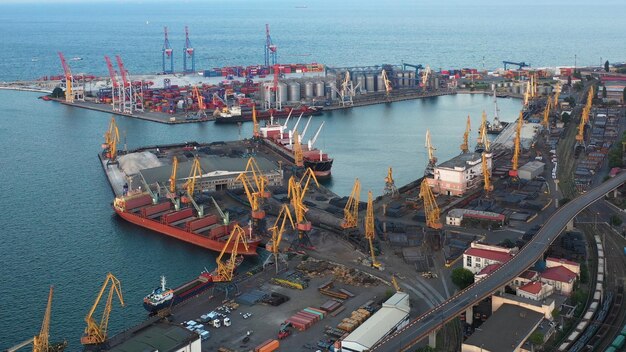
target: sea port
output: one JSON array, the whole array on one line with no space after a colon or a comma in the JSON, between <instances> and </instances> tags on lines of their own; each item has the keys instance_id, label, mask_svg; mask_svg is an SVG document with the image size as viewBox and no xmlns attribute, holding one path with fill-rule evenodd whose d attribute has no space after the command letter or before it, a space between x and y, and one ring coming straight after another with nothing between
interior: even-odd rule
<instances>
[{"instance_id":1,"label":"sea port","mask_svg":"<svg viewBox=\"0 0 626 352\"><path fill-rule=\"evenodd\" d=\"M0 74L0 134L7 164L1 184L6 219L3 249L7 264L0 274L7 303L0 320L0 346L10 352L32 347L34 351L348 351L620 351L626 342L626 311L623 306L626 247L625 207L626 65L612 60L624 53L589 40L571 58L548 47L539 53L535 26L523 25L525 40L510 35L506 42L484 30L498 21L464 5L424 10L409 3L403 11L377 12L340 3L325 7L313 3L278 8L273 1L256 8L251 4L193 4L174 9L171 4L161 3L166 18L133 4L123 4L128 17L119 17L120 4L94 4L108 24L93 16L84 36L68 23L83 23L72 13L85 4L40 5L46 11L26 5L0 6L10 14L0 26L29 39L26 25L33 22L16 8L51 27L41 51L8 39L11 54L29 57L29 65L0 59L0 67L16 66ZM440 28L441 15L474 19L460 29ZM227 10L202 27L186 12L192 6L197 14ZM131 47L121 41L112 49L111 23L124 32ZM568 37L576 45L590 34L567 24ZM580 17L564 6L558 12L570 22ZM561 29L549 35L554 45L566 23L555 18ZM610 61L590 59L590 52L610 55ZM602 9L585 11L590 22L598 12L612 18ZM69 27L78 47L65 44ZM89 44L82 39L92 29L107 34L91 35ZM49 23L51 13L64 25ZM470 46L477 49L468 54L458 49ZM272 27L259 19L273 18ZM371 34L359 36L352 27ZM430 28L414 25L417 18ZM117 8L114 18L103 15Z\"/></svg>"}]
</instances>

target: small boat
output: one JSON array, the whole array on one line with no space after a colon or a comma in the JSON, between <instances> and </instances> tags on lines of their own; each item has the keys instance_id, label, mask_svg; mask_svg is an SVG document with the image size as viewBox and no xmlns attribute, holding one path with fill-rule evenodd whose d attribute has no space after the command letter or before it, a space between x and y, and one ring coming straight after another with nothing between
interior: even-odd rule
<instances>
[{"instance_id":1,"label":"small boat","mask_svg":"<svg viewBox=\"0 0 626 352\"><path fill-rule=\"evenodd\" d=\"M74 57L69 60L74 61L80 61L84 59L81 57Z\"/></svg>"},{"instance_id":2,"label":"small boat","mask_svg":"<svg viewBox=\"0 0 626 352\"><path fill-rule=\"evenodd\" d=\"M497 97L495 89L494 90L493 94L494 106L494 118L492 123L488 122L487 125L487 134L497 134L501 133L504 128L508 125L508 122L503 122L499 120L499 110L497 104Z\"/></svg>"},{"instance_id":3,"label":"small boat","mask_svg":"<svg viewBox=\"0 0 626 352\"><path fill-rule=\"evenodd\" d=\"M200 274L197 278L174 289L168 288L166 285L166 280L164 276L161 276L160 286L154 289L151 293L144 297L143 303L145 309L150 312L153 313L161 309L173 306L186 300L204 291L213 285L213 276L209 273L205 271Z\"/></svg>"},{"instance_id":4,"label":"small boat","mask_svg":"<svg viewBox=\"0 0 626 352\"><path fill-rule=\"evenodd\" d=\"M38 58L37 57L33 57L31 60L31 62L37 62L38 60Z\"/></svg>"}]
</instances>

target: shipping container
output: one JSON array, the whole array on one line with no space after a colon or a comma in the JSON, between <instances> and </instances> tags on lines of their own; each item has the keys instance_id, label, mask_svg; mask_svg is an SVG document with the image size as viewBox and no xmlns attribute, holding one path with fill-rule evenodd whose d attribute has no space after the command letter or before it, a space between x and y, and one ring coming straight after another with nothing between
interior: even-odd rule
<instances>
[{"instance_id":1,"label":"shipping container","mask_svg":"<svg viewBox=\"0 0 626 352\"><path fill-rule=\"evenodd\" d=\"M217 216L215 215L208 215L196 220L190 221L187 225L187 231L193 231L207 227L217 223Z\"/></svg>"},{"instance_id":2,"label":"shipping container","mask_svg":"<svg viewBox=\"0 0 626 352\"><path fill-rule=\"evenodd\" d=\"M277 350L280 346L280 344L278 340L272 339L274 340L268 340L264 342L256 347L254 349L255 352L272 352Z\"/></svg>"},{"instance_id":3,"label":"shipping container","mask_svg":"<svg viewBox=\"0 0 626 352\"><path fill-rule=\"evenodd\" d=\"M177 221L188 218L193 216L193 209L191 208L186 208L184 209L179 211L166 214L162 217L162 222L165 224L170 224Z\"/></svg>"},{"instance_id":4,"label":"shipping container","mask_svg":"<svg viewBox=\"0 0 626 352\"><path fill-rule=\"evenodd\" d=\"M168 210L172 207L170 202L165 202L163 203L159 203L159 204L147 207L141 209L141 216L144 217L148 217L152 215L157 214Z\"/></svg>"},{"instance_id":5,"label":"shipping container","mask_svg":"<svg viewBox=\"0 0 626 352\"><path fill-rule=\"evenodd\" d=\"M152 204L152 199L150 195L145 194L145 195L138 196L130 198L125 200L125 205L126 211L130 211L137 208L151 204Z\"/></svg>"}]
</instances>

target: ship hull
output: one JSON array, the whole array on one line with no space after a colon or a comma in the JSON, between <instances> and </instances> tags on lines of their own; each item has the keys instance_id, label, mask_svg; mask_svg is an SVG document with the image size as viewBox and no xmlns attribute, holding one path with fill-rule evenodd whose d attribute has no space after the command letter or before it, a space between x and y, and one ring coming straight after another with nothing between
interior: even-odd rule
<instances>
[{"instance_id":1,"label":"ship hull","mask_svg":"<svg viewBox=\"0 0 626 352\"><path fill-rule=\"evenodd\" d=\"M202 235L191 232L172 226L166 225L151 219L142 217L138 215L120 210L114 207L115 212L123 219L134 224L159 233L165 235L217 252L221 252L224 248L226 243L214 240ZM246 249L243 243L239 244L237 251L238 254L249 256L257 255L256 250L260 240L252 241L247 243L248 248ZM232 253L234 245L232 244L225 249L225 253Z\"/></svg>"},{"instance_id":2,"label":"ship hull","mask_svg":"<svg viewBox=\"0 0 626 352\"><path fill-rule=\"evenodd\" d=\"M227 117L217 116L214 123L223 124L230 124L235 123L252 121L252 112L246 112L239 116L233 116ZM271 112L265 111L257 112L257 120L269 120L271 117L276 118L283 118L289 116L289 111L283 110ZM317 109L308 108L306 109L294 109L292 115L299 115L300 113L304 113L304 117L321 114L321 110Z\"/></svg>"},{"instance_id":3,"label":"ship hull","mask_svg":"<svg viewBox=\"0 0 626 352\"><path fill-rule=\"evenodd\" d=\"M178 304L205 291L214 285L212 280L207 280L203 281L200 277L192 281L182 285L174 290L174 297L168 301L162 302L156 305L151 304L144 301L143 305L146 310L151 313L154 313L162 309L170 307Z\"/></svg>"},{"instance_id":4,"label":"ship hull","mask_svg":"<svg viewBox=\"0 0 626 352\"><path fill-rule=\"evenodd\" d=\"M318 160L313 159L305 157L304 160L304 166L311 169L317 178L321 179L330 178L331 176L331 170L334 159ZM293 163L294 161L294 157L292 152L283 146L271 139L267 138L268 139L263 139L267 145L284 157Z\"/></svg>"}]
</instances>

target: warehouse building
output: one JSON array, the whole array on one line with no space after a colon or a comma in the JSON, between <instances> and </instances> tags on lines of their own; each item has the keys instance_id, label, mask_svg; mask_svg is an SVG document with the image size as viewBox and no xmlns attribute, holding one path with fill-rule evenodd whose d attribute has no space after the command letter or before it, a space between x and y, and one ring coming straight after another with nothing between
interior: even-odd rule
<instances>
[{"instance_id":1,"label":"warehouse building","mask_svg":"<svg viewBox=\"0 0 626 352\"><path fill-rule=\"evenodd\" d=\"M534 160L527 163L522 166L518 169L518 177L521 179L530 181L543 174L545 165L545 163L538 161Z\"/></svg>"},{"instance_id":2,"label":"warehouse building","mask_svg":"<svg viewBox=\"0 0 626 352\"><path fill-rule=\"evenodd\" d=\"M201 191L219 191L221 190L243 188L242 183L236 180L240 173L245 171L248 160L247 158L228 157L215 155L198 156L202 171L202 175L197 181L196 186L196 190ZM268 181L268 186L280 186L283 182L283 175L280 167L264 157L255 157L256 162L259 167ZM156 183L163 185L168 184L172 169L171 165L166 165L140 170L139 172L147 184L152 185ZM188 180L193 164L193 159L189 159L178 163L177 177L176 182L179 189Z\"/></svg>"},{"instance_id":3,"label":"warehouse building","mask_svg":"<svg viewBox=\"0 0 626 352\"><path fill-rule=\"evenodd\" d=\"M438 194L458 196L462 196L469 190L475 189L481 185L483 181L482 166L482 153L465 153L457 156L434 167L433 177L427 179L434 193ZM491 172L492 164L492 158L491 154L487 154L487 167Z\"/></svg>"},{"instance_id":4,"label":"warehouse building","mask_svg":"<svg viewBox=\"0 0 626 352\"><path fill-rule=\"evenodd\" d=\"M359 352L369 350L381 340L392 333L406 326L409 321L409 314L410 310L409 295L403 292L397 292L383 304L382 308L341 341L341 352Z\"/></svg>"},{"instance_id":5,"label":"warehouse building","mask_svg":"<svg viewBox=\"0 0 626 352\"><path fill-rule=\"evenodd\" d=\"M483 221L496 224L500 226L503 226L506 219L505 215L497 213L477 210L468 209L464 209L454 208L449 211L446 216L446 224L453 226L463 226L463 219L473 219L479 221Z\"/></svg>"},{"instance_id":6,"label":"warehouse building","mask_svg":"<svg viewBox=\"0 0 626 352\"><path fill-rule=\"evenodd\" d=\"M148 351L171 352L201 352L201 337L196 333L188 330L180 325L157 322L135 331L122 333L112 338L112 347L107 351L114 352L127 352Z\"/></svg>"}]
</instances>

